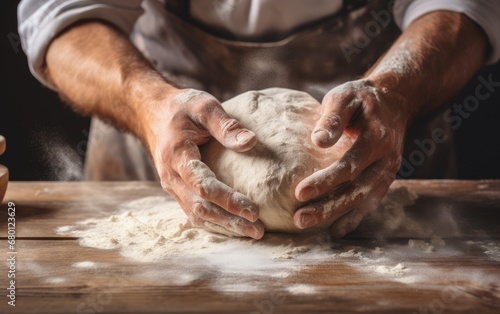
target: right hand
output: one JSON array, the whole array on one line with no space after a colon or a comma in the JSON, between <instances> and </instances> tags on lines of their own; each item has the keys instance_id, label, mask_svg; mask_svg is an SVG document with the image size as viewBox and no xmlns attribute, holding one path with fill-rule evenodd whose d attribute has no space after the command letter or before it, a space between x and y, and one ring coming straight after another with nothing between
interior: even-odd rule
<instances>
[{"instance_id":1,"label":"right hand","mask_svg":"<svg viewBox=\"0 0 500 314\"><path fill-rule=\"evenodd\" d=\"M236 191L218 180L213 172L202 162L198 146L206 143L213 137L226 147L238 152L247 151L255 146L256 138L254 133L241 127L238 121L228 116L217 99L207 93L192 89L176 89L171 92L161 101L154 104L149 108L144 120L145 140L152 154L161 183L163 189L175 198L186 214L192 224L214 232L235 236L247 236L258 240L264 235L264 226L258 219L258 207L246 196Z\"/></svg>"}]
</instances>

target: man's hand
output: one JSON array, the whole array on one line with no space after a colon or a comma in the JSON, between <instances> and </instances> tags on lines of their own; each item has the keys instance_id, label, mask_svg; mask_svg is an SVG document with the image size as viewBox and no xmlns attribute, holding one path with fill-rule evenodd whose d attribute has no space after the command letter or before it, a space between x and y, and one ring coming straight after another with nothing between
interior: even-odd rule
<instances>
[{"instance_id":1,"label":"man's hand","mask_svg":"<svg viewBox=\"0 0 500 314\"><path fill-rule=\"evenodd\" d=\"M47 79L73 108L81 113L95 115L111 121L117 126L134 134L148 146L153 157L163 186L180 204L193 224L221 233L256 238L262 238L264 231L263 224L258 220L258 208L251 200L218 181L208 167L200 161L200 154L197 146L206 142L213 136L225 146L236 151L244 151L252 148L256 142L255 134L241 128L237 121L228 116L215 98L206 93L190 90L180 90L165 80L130 42L128 38L111 26L98 21L84 21L69 28L52 41L47 53Z\"/></svg>"},{"instance_id":2,"label":"man's hand","mask_svg":"<svg viewBox=\"0 0 500 314\"><path fill-rule=\"evenodd\" d=\"M299 183L294 193L300 201L313 201L295 212L294 223L301 228L307 228L322 222L332 223L332 234L338 238L355 229L363 218L374 210L392 182L399 167L406 126L415 118L439 107L464 87L467 82L484 63L487 50L486 36L474 21L459 12L435 11L421 17L412 23L392 46L360 81L350 82L334 89L325 96L323 103L323 114L312 135L313 142L320 147L328 147L335 144L342 135L355 138L355 142L342 159L328 167L313 174Z\"/></svg>"},{"instance_id":3,"label":"man's hand","mask_svg":"<svg viewBox=\"0 0 500 314\"><path fill-rule=\"evenodd\" d=\"M298 210L294 216L294 224L300 228L306 228L325 223L332 224L332 234L337 237L341 237L356 228L364 217L376 208L395 177L401 163L404 136L408 120L405 108L408 102L401 96L384 88L376 88L369 80L360 80L344 84L332 90L324 97L322 105L322 116L312 133L312 140L315 145L324 148L333 146L343 135L351 137L354 141L352 146L341 159L326 168L314 173L300 182L294 191L297 199L304 202L314 200Z\"/></svg>"},{"instance_id":4,"label":"man's hand","mask_svg":"<svg viewBox=\"0 0 500 314\"><path fill-rule=\"evenodd\" d=\"M205 144L212 136L227 148L240 152L250 150L256 143L255 133L241 127L238 121L228 116L215 98L207 93L190 89L183 89L170 93L166 99L150 107L146 120L143 124L147 125L146 139L155 162L162 186L165 190L177 200L193 224L215 232L239 236L248 236L259 240L264 234L264 226L258 219L258 208L249 198L219 181L211 170L200 160L201 156L198 145Z\"/></svg>"}]
</instances>

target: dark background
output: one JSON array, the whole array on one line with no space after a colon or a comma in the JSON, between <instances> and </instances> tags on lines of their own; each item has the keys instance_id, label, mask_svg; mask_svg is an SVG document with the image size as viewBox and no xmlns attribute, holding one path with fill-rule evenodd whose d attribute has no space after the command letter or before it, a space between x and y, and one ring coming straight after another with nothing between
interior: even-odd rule
<instances>
[{"instance_id":1,"label":"dark background","mask_svg":"<svg viewBox=\"0 0 500 314\"><path fill-rule=\"evenodd\" d=\"M1 62L0 123L0 133L7 138L7 151L0 159L0 163L9 167L11 180L67 180L78 179L84 156L81 152L85 148L89 127L89 119L80 117L71 111L67 106L63 105L56 94L43 86L31 76L27 65L26 58L21 48L17 30L16 8L19 1L9 0L2 2L1 23L1 44L2 58ZM500 180L500 88L486 100L481 102L479 109L471 114L456 131L459 177L463 179L495 178ZM495 82L500 82L500 63L484 69L481 73L486 79L491 73ZM478 82L475 77L466 89L451 103L460 102L468 95L473 95Z\"/></svg>"}]
</instances>

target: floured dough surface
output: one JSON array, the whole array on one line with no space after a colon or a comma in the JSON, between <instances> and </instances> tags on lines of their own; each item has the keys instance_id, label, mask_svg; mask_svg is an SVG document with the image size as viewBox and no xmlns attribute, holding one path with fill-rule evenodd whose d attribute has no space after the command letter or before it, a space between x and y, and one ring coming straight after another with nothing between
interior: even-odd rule
<instances>
[{"instance_id":1,"label":"floured dough surface","mask_svg":"<svg viewBox=\"0 0 500 314\"><path fill-rule=\"evenodd\" d=\"M282 88L272 88L259 91L250 91L229 100L222 104L227 113L256 134L258 142L254 148L244 153L238 153L225 148L214 139L202 147L202 159L214 172L219 180L251 198L259 207L260 212L259 216L268 231L297 232L302 231L293 225L293 213L303 204L295 199L294 190L299 181L316 171L329 165L339 159L351 143L344 138L332 148L322 149L315 146L310 139L312 130L321 113L321 105L311 96L306 93Z\"/></svg>"}]
</instances>

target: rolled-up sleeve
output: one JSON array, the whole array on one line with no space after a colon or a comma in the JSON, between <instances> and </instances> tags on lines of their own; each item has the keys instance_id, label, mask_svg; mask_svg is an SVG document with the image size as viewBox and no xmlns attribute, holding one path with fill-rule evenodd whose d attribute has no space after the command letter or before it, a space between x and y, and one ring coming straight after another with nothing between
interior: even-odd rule
<instances>
[{"instance_id":1,"label":"rolled-up sleeve","mask_svg":"<svg viewBox=\"0 0 500 314\"><path fill-rule=\"evenodd\" d=\"M488 39L491 49L487 64L492 64L500 61L500 1L494 0L456 0L452 1L446 0L396 0L393 8L395 20L402 30L406 29L411 23L423 15L434 11L443 10L463 13L473 20L482 28Z\"/></svg>"},{"instance_id":2,"label":"rolled-up sleeve","mask_svg":"<svg viewBox=\"0 0 500 314\"><path fill-rule=\"evenodd\" d=\"M43 84L54 89L44 78L43 71L47 49L52 39L65 28L78 21L86 19L97 19L104 20L114 25L127 34L131 33L135 23L138 18L143 12L141 6L142 0L102 0L102 1L90 0L22 0L18 7L18 29L21 39L22 47L27 56L30 69L33 75Z\"/></svg>"}]
</instances>

